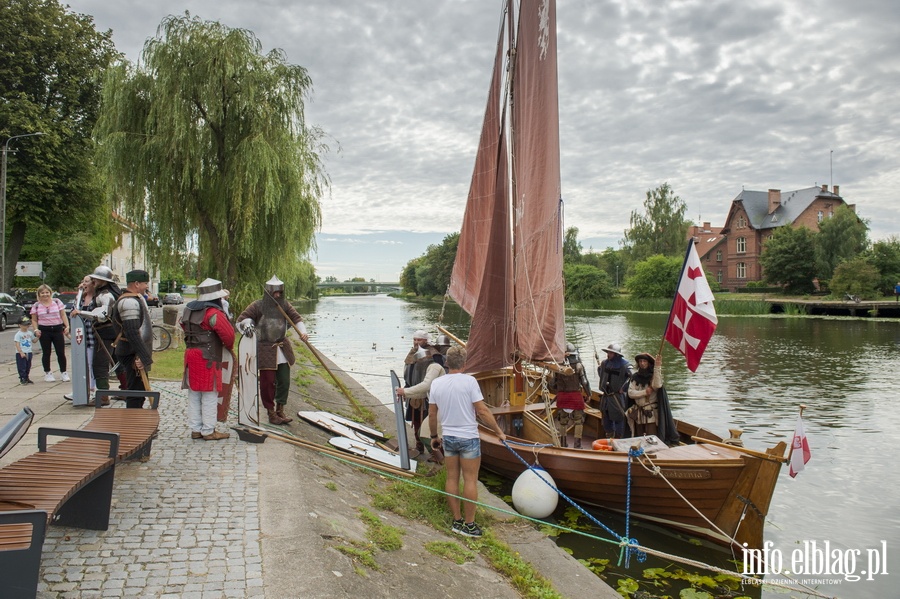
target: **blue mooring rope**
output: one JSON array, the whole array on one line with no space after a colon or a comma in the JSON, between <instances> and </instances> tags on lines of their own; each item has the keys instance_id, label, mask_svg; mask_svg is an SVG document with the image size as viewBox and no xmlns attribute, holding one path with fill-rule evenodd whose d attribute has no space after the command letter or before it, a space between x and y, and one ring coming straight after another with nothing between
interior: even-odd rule
<instances>
[{"instance_id":1,"label":"blue mooring rope","mask_svg":"<svg viewBox=\"0 0 900 599\"><path fill-rule=\"evenodd\" d=\"M620 550L618 564L621 565L624 557L625 568L629 568L630 556L633 552L642 564L646 559L646 553L637 548L639 544L637 538L629 538L631 477L631 465L632 457L643 455L643 448L636 451L629 451L626 504L626 533L624 537L619 535L588 512L560 490L538 474L533 466L529 464L515 451L511 448L510 444L519 445L525 447L549 447L553 445L543 444L529 444L512 441L502 441L503 445L528 469L534 471L539 479L555 491L560 496L590 520L615 538L619 539Z\"/></svg>"}]
</instances>

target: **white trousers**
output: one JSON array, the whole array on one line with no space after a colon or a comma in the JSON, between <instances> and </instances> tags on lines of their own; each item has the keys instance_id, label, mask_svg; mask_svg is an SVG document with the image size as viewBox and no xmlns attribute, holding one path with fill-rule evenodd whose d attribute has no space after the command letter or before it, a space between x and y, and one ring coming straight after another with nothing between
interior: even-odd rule
<instances>
[{"instance_id":1,"label":"white trousers","mask_svg":"<svg viewBox=\"0 0 900 599\"><path fill-rule=\"evenodd\" d=\"M199 432L203 435L210 435L215 429L217 414L218 395L216 391L200 391L188 390L188 423L189 427L192 432Z\"/></svg>"}]
</instances>

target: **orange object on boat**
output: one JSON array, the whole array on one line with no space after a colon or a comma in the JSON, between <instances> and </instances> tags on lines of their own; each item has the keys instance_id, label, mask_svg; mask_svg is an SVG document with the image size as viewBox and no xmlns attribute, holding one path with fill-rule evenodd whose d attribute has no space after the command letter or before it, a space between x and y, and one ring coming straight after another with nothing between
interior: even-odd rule
<instances>
[{"instance_id":1,"label":"orange object on boat","mask_svg":"<svg viewBox=\"0 0 900 599\"><path fill-rule=\"evenodd\" d=\"M612 451L613 449L608 439L596 439L592 444L592 449L600 451Z\"/></svg>"}]
</instances>

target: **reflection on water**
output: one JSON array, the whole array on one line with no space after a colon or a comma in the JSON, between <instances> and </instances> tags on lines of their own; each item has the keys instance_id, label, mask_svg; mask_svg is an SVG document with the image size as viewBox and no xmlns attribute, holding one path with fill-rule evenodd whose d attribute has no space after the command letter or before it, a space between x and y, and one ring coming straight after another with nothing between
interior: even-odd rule
<instances>
[{"instance_id":1,"label":"reflection on water","mask_svg":"<svg viewBox=\"0 0 900 599\"><path fill-rule=\"evenodd\" d=\"M900 481L900 469L891 459L900 443L900 411L896 406L897 388L895 383L900 366L900 322L849 319L722 317L696 374L686 370L683 358L668 345L663 348L664 376L675 416L727 436L727 428L743 428L746 446L757 450L783 440L790 442L801 403L805 405L804 418L813 458L798 478L791 479L784 467L769 514L765 538L787 555L805 541L830 542L831 547L862 552L888 541L888 572L895 570L900 511L897 488ZM412 332L420 328L435 334L442 304L407 302L383 296L332 297L302 306L315 346L387 404L390 400L389 370L402 371L403 360L412 343ZM659 353L666 314L619 314L578 311L567 314L568 338L578 346L586 366L593 365L593 354L613 342L620 343L630 361L639 352ZM822 593L846 598L897 597L888 576L877 576L875 580L818 586ZM698 559L710 560L710 553L640 526L634 534L640 542L656 547L655 542L678 554L699 551ZM617 549L577 537L563 540L579 557L610 555L616 561ZM468 317L450 303L443 310L443 326L463 339L468 335ZM645 565L631 564L631 576L637 578ZM593 385L597 382L596 370L589 368ZM784 596L763 591L762 597Z\"/></svg>"}]
</instances>

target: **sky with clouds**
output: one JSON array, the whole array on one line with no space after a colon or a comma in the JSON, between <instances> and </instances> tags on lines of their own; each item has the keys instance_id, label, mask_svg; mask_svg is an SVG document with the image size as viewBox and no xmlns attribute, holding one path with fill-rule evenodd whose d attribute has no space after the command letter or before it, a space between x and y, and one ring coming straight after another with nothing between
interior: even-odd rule
<instances>
[{"instance_id":1,"label":"sky with clouds","mask_svg":"<svg viewBox=\"0 0 900 599\"><path fill-rule=\"evenodd\" d=\"M900 45L896 0L760 0L753 2L694 0L557 0L562 181L566 226L577 226L584 249L618 248L632 211L641 210L646 192L667 181L687 206L690 220L723 225L731 200L743 190L792 190L825 184L839 185L841 195L870 223L872 240L900 234ZM72 11L92 15L99 30L112 29L115 46L134 62L165 15L185 13L254 32L265 49L282 48L289 62L307 67L315 90L306 118L329 134L332 150L324 159L333 187L323 202L324 221L313 260L319 275L396 281L402 266L448 234L459 230L481 125L501 9L501 0L256 0L251 2L228 0L66 0Z\"/></svg>"}]
</instances>

